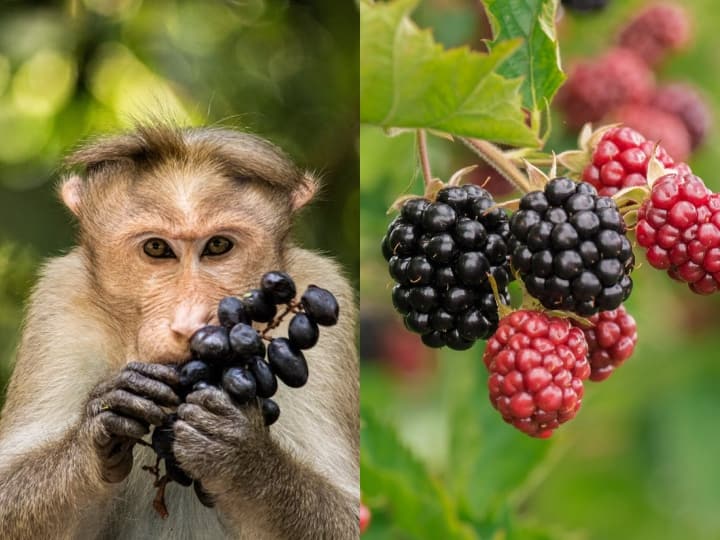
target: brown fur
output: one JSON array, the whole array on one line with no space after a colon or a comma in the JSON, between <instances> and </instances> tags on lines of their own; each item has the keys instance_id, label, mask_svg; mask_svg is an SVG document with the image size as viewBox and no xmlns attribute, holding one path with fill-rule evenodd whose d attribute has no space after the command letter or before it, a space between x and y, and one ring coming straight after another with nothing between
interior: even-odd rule
<instances>
[{"instance_id":1,"label":"brown fur","mask_svg":"<svg viewBox=\"0 0 720 540\"><path fill-rule=\"evenodd\" d=\"M358 452L358 380L353 292L332 260L293 246L289 239L292 214L316 185L272 145L253 136L222 130L184 130L154 127L93 143L69 159L85 177L69 176L62 196L80 220L80 244L72 253L46 264L29 306L15 368L0 421L0 538L182 538L356 538L359 501ZM311 380L300 391L281 387L276 397L283 414L268 433L251 427L258 417L251 411L209 419L232 434L247 424L247 436L237 439L238 456L257 456L252 462L212 452L206 441L185 437L178 457L186 468L212 473L207 482L217 500L217 509L202 508L191 490L172 484L168 489L169 518L163 521L151 510L152 480L140 465L153 463L153 454L143 447L135 447L135 462L129 477L117 485L103 482L85 426L85 408L91 390L131 361L168 362L187 358L187 343L167 329L179 305L207 305L208 315L223 295L240 293L254 286L262 272L280 267L295 277L299 291L314 282L335 292L341 305L340 324L322 330L319 344L307 354ZM220 231L238 241L228 256L199 264L195 255L207 237ZM143 234L171 239L182 256L177 260L148 261L141 256ZM210 438L221 454L229 448ZM287 322L275 332L285 333Z\"/></svg>"}]
</instances>

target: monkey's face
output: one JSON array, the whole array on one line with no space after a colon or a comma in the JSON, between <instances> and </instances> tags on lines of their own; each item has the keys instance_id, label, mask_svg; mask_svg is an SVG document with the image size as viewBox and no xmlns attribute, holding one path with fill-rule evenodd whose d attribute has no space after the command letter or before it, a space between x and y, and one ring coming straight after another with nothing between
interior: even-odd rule
<instances>
[{"instance_id":1,"label":"monkey's face","mask_svg":"<svg viewBox=\"0 0 720 540\"><path fill-rule=\"evenodd\" d=\"M88 248L97 286L123 337L126 359L150 362L179 362L189 358L189 339L197 329L215 320L215 309L221 297L244 292L257 285L260 274L280 265L280 249L288 228L288 203L261 184L242 182L213 173L164 169L147 178L117 183L94 201L94 212L80 216L84 242Z\"/></svg>"}]
</instances>

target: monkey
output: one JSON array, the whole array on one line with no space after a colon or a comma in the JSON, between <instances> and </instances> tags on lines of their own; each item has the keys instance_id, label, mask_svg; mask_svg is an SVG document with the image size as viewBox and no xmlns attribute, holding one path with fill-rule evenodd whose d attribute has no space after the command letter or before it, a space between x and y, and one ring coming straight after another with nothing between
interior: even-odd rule
<instances>
[{"instance_id":1,"label":"monkey","mask_svg":"<svg viewBox=\"0 0 720 540\"><path fill-rule=\"evenodd\" d=\"M6 400L0 418L0 538L11 540L40 539L345 539L359 536L359 381L354 290L334 260L296 245L292 237L294 216L316 195L318 180L298 167L281 149L258 136L227 128L181 128L170 124L150 123L91 141L71 154L58 193L77 223L77 246L46 263L30 296ZM283 413L275 425L266 428L257 404L238 406L221 390L213 387L191 392L181 404L176 365L190 359L189 339L197 329L215 320L214 308L222 297L240 294L256 286L263 272L280 269L293 276L299 290L316 283L332 291L340 303L339 324L324 330L316 347L306 353L311 378L300 390L279 389L275 397ZM172 411L176 411L174 452L182 469L200 482L215 504L211 509L200 504L192 490L170 483L165 494L170 516L162 520L152 508L153 478L141 466L155 463L152 450L139 442Z\"/></svg>"}]
</instances>

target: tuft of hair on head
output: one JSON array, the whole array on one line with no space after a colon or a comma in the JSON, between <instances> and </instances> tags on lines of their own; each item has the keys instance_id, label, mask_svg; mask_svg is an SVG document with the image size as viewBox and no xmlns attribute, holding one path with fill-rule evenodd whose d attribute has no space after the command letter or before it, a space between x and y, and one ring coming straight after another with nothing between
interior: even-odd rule
<instances>
[{"instance_id":1,"label":"tuft of hair on head","mask_svg":"<svg viewBox=\"0 0 720 540\"><path fill-rule=\"evenodd\" d=\"M128 169L145 171L173 161L183 165L193 164L212 167L225 175L238 181L252 181L265 183L271 187L287 193L293 211L300 209L312 200L318 188L318 182L313 174L300 170L283 150L266 140L255 135L226 128L195 128L181 127L165 122L137 123L133 130L125 133L102 136L87 143L68 156L64 164L79 173L68 178L61 189L62 199L75 214L81 202L83 176L86 182L102 175L109 168L116 170Z\"/></svg>"}]
</instances>

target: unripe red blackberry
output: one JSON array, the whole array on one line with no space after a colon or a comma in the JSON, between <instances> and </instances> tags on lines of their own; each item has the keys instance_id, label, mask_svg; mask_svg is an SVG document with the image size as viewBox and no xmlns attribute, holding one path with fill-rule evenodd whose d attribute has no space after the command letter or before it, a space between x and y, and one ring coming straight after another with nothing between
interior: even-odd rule
<instances>
[{"instance_id":1,"label":"unripe red blackberry","mask_svg":"<svg viewBox=\"0 0 720 540\"><path fill-rule=\"evenodd\" d=\"M672 157L665 151L663 147L652 141L647 140L643 135L631 127L622 126L609 129L600 138L597 144L591 149L590 161L582 171L582 180L593 185L601 196L612 196L618 191L626 187L647 185L647 169L654 150L656 158L667 168L673 167L675 163Z\"/></svg>"},{"instance_id":2,"label":"unripe red blackberry","mask_svg":"<svg viewBox=\"0 0 720 540\"><path fill-rule=\"evenodd\" d=\"M475 185L448 186L440 190L434 202L419 198L406 201L402 207L400 217L391 222L383 242L383 252L388 262L390 275L397 283L392 292L393 306L402 314L407 328L422 335L423 343L431 347L447 346L457 350L467 349L478 339L485 339L491 335L498 322L497 308L487 276L493 276L504 299L508 299L506 288L511 278L508 260L507 240L509 236L508 216L504 210L495 206L495 202L487 191Z\"/></svg>"},{"instance_id":3,"label":"unripe red blackberry","mask_svg":"<svg viewBox=\"0 0 720 540\"><path fill-rule=\"evenodd\" d=\"M633 353L638 339L636 322L623 305L614 310L601 312L589 318L592 327L577 326L583 330L588 346L588 358L591 370L590 379L597 382L604 380L610 376L614 370L627 360Z\"/></svg>"},{"instance_id":4,"label":"unripe red blackberry","mask_svg":"<svg viewBox=\"0 0 720 540\"><path fill-rule=\"evenodd\" d=\"M691 142L691 149L694 150L704 142L710 127L712 119L711 112L704 98L690 85L679 83L675 83L659 87L654 95L651 103L653 107L674 115L682 121L690 136Z\"/></svg>"},{"instance_id":5,"label":"unripe red blackberry","mask_svg":"<svg viewBox=\"0 0 720 540\"><path fill-rule=\"evenodd\" d=\"M615 109L609 117L610 121L620 123L636 130L650 141L659 141L675 162L685 161L691 153L691 136L681 118L652 106L643 104L628 104Z\"/></svg>"},{"instance_id":6,"label":"unripe red blackberry","mask_svg":"<svg viewBox=\"0 0 720 540\"><path fill-rule=\"evenodd\" d=\"M557 105L563 113L565 121L571 129L577 130L587 123L600 121L615 108L626 103L642 103L647 101L653 93L655 81L653 73L643 61L632 50L617 48L609 51L597 59L581 62L572 67L567 80L558 93Z\"/></svg>"},{"instance_id":7,"label":"unripe red blackberry","mask_svg":"<svg viewBox=\"0 0 720 540\"><path fill-rule=\"evenodd\" d=\"M614 201L607 197L598 197L594 188L588 183L576 183L567 178L557 178L549 181L544 190L528 193L520 200L520 209L512 216L510 247L513 267L519 272L529 294L538 299L546 308L571 311L585 317L599 311L615 309L628 297L632 289L630 273L635 263L631 245L625 234L625 225Z\"/></svg>"},{"instance_id":8,"label":"unripe red blackberry","mask_svg":"<svg viewBox=\"0 0 720 540\"><path fill-rule=\"evenodd\" d=\"M644 202L639 211L636 235L638 244L645 248L648 261L655 268L666 270L671 278L688 284L691 290L699 294L710 294L718 290L720 283L720 197L711 193L700 178L689 173L672 172L658 179L653 185L649 199Z\"/></svg>"},{"instance_id":9,"label":"unripe red blackberry","mask_svg":"<svg viewBox=\"0 0 720 540\"><path fill-rule=\"evenodd\" d=\"M669 54L682 48L689 42L691 31L691 25L686 11L679 4L667 4L661 3L652 5L640 13L625 26L619 34L618 39L620 46L632 50L637 54L650 66L655 66L664 60Z\"/></svg>"},{"instance_id":10,"label":"unripe red blackberry","mask_svg":"<svg viewBox=\"0 0 720 540\"><path fill-rule=\"evenodd\" d=\"M359 516L360 534L362 534L367 531L371 521L371 513L368 507L361 503L360 506Z\"/></svg>"},{"instance_id":11,"label":"unripe red blackberry","mask_svg":"<svg viewBox=\"0 0 720 540\"><path fill-rule=\"evenodd\" d=\"M541 312L523 310L514 312L501 320L497 330L488 343L482 358L490 373L488 384L491 404L501 413L504 420L530 436L544 438L551 436L554 429L575 416L581 405L584 390L583 382L590 375L590 368L587 358L588 348L583 332L567 320L551 317Z\"/></svg>"}]
</instances>

